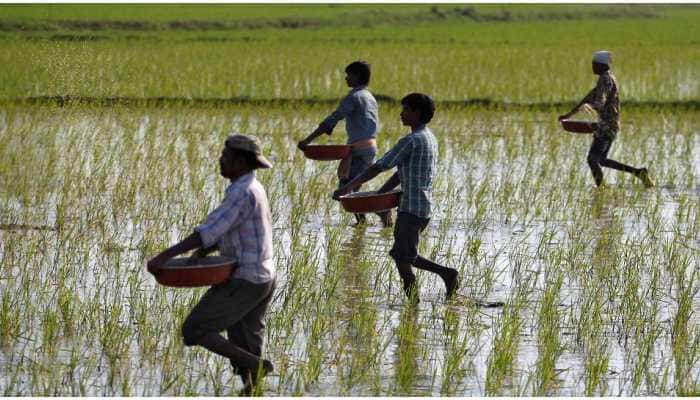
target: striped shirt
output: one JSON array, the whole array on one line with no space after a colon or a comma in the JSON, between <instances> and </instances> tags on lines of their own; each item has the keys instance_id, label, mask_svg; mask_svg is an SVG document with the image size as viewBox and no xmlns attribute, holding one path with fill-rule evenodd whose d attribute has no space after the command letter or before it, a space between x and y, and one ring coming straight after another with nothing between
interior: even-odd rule
<instances>
[{"instance_id":1,"label":"striped shirt","mask_svg":"<svg viewBox=\"0 0 700 400\"><path fill-rule=\"evenodd\" d=\"M231 277L243 279L258 284L267 282L275 277L275 270L272 251L272 236L271 215L265 190L259 181L255 178L255 174L252 172L240 177L229 185L225 192L225 196L220 206L211 212L204 223L196 227L195 231L199 233L204 247L210 247L217 243L221 256L232 257L239 266Z\"/></svg>"},{"instance_id":2,"label":"striped shirt","mask_svg":"<svg viewBox=\"0 0 700 400\"><path fill-rule=\"evenodd\" d=\"M407 212L422 218L430 218L432 210L432 182L437 160L437 154L438 148L436 139L430 129L423 125L414 131L400 139L398 143L376 163L382 170L387 170L396 166L398 170L402 192L398 208L398 212Z\"/></svg>"},{"instance_id":3,"label":"striped shirt","mask_svg":"<svg viewBox=\"0 0 700 400\"><path fill-rule=\"evenodd\" d=\"M349 92L347 96L342 99L336 110L320 123L332 130L341 119L345 119L346 123L347 140L347 144L376 137L379 120L378 117L378 106L376 100L365 85L352 88Z\"/></svg>"}]
</instances>

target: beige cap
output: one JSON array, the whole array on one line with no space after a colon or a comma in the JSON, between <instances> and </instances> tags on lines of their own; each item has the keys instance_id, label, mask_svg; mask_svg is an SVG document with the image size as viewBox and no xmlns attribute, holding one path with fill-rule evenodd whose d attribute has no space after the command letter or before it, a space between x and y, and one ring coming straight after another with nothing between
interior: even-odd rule
<instances>
[{"instance_id":1,"label":"beige cap","mask_svg":"<svg viewBox=\"0 0 700 400\"><path fill-rule=\"evenodd\" d=\"M593 54L593 59L592 61L597 63L604 64L610 66L612 62L612 57L610 52L608 51L598 51Z\"/></svg>"},{"instance_id":2,"label":"beige cap","mask_svg":"<svg viewBox=\"0 0 700 400\"><path fill-rule=\"evenodd\" d=\"M246 151L255 154L257 160L260 168L272 168L272 165L262 154L256 138L238 134L228 136L225 142L225 146L232 149L236 149Z\"/></svg>"}]
</instances>

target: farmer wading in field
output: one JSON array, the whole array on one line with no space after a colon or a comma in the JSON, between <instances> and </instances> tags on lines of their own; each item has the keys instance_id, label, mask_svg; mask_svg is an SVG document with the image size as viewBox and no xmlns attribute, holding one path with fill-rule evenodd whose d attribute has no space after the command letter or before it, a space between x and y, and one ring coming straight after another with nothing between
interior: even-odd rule
<instances>
[{"instance_id":1,"label":"farmer wading in field","mask_svg":"<svg viewBox=\"0 0 700 400\"><path fill-rule=\"evenodd\" d=\"M344 118L346 122L347 143L352 149L351 156L341 161L338 170L339 186L343 186L373 164L377 153L376 139L379 121L378 114L378 106L376 100L368 88L371 75L371 65L364 61L355 61L346 66L346 85L352 88L347 95L342 99L337 109L321 122L317 128L306 138L298 143L298 147L302 150L315 139L324 133L330 135L339 121ZM391 225L390 212L379 213L384 226ZM358 224L365 222L365 217L362 213L355 215Z\"/></svg>"},{"instance_id":2,"label":"farmer wading in field","mask_svg":"<svg viewBox=\"0 0 700 400\"><path fill-rule=\"evenodd\" d=\"M617 81L610 70L612 62L611 53L607 51L599 51L594 53L592 63L593 73L599 76L596 86L568 113L560 116L559 120L567 119L581 109L584 104L590 105L598 114L598 121L593 140L588 155L587 160L595 180L595 184L599 187L604 184L601 166L614 169L632 174L641 179L646 188L655 186L648 174L647 168L635 168L607 158L608 152L620 129L620 110Z\"/></svg>"},{"instance_id":3,"label":"farmer wading in field","mask_svg":"<svg viewBox=\"0 0 700 400\"><path fill-rule=\"evenodd\" d=\"M394 259L402 281L404 290L410 301L417 303L419 299L416 284L416 278L410 266L432 272L443 278L446 288L447 298L451 298L456 292L458 285L458 271L452 268L447 268L423 257L417 251L421 232L426 228L430 220L432 204L432 182L438 154L436 138L427 126L434 114L435 108L434 102L428 95L413 92L402 99L402 110L400 116L403 125L411 127L411 132L400 139L396 145L372 166L333 193L333 198L336 199L375 177L381 172L395 167L399 170L377 191L381 193L391 190L400 184L402 189L402 193L399 203L396 223L394 227L394 244L389 254Z\"/></svg>"},{"instance_id":4,"label":"farmer wading in field","mask_svg":"<svg viewBox=\"0 0 700 400\"><path fill-rule=\"evenodd\" d=\"M221 255L235 259L236 267L228 281L211 287L192 310L182 326L182 334L186 346L199 345L215 353L228 358L245 385L244 393L251 393L259 378L273 370L273 364L268 360L260 358L263 340L264 326L263 318L274 291L276 273L273 262L271 217L266 192L253 171L258 168L271 168L270 162L262 155L255 139L241 135L234 135L227 138L219 162L221 175L231 181L222 202L186 239L162 252L148 262L148 269L154 274L169 259L190 250L197 249L192 257L202 257L218 248ZM227 331L228 340L219 334L223 329Z\"/></svg>"}]
</instances>

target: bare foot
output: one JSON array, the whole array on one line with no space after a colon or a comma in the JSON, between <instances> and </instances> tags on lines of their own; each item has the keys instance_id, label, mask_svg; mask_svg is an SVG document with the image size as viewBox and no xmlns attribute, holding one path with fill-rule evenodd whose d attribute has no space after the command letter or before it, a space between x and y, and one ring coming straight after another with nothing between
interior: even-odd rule
<instances>
[{"instance_id":1,"label":"bare foot","mask_svg":"<svg viewBox=\"0 0 700 400\"><path fill-rule=\"evenodd\" d=\"M420 301L418 293L418 288L416 283L415 280L413 281L408 283L404 283L404 289L403 287L404 292L408 299L411 304L415 305L419 304Z\"/></svg>"},{"instance_id":2,"label":"bare foot","mask_svg":"<svg viewBox=\"0 0 700 400\"><path fill-rule=\"evenodd\" d=\"M244 387L239 393L240 396L249 396L253 395L255 391L258 378L258 374L253 374L247 373L247 378L243 378L244 380ZM274 370L274 366L270 361L266 359L262 359L262 365L260 366L259 373L261 378L265 376Z\"/></svg>"},{"instance_id":3,"label":"bare foot","mask_svg":"<svg viewBox=\"0 0 700 400\"><path fill-rule=\"evenodd\" d=\"M451 269L446 276L442 276L445 283L446 289L446 299L448 300L453 299L456 292L459 287L459 283L458 272L456 269Z\"/></svg>"},{"instance_id":4,"label":"bare foot","mask_svg":"<svg viewBox=\"0 0 700 400\"><path fill-rule=\"evenodd\" d=\"M646 188L650 188L655 186L654 182L652 180L649 176L647 168L641 168L640 172L636 175L643 183L645 187Z\"/></svg>"},{"instance_id":5,"label":"bare foot","mask_svg":"<svg viewBox=\"0 0 700 400\"><path fill-rule=\"evenodd\" d=\"M354 226L357 226L362 225L366 223L366 218L364 214L354 214L356 219Z\"/></svg>"}]
</instances>

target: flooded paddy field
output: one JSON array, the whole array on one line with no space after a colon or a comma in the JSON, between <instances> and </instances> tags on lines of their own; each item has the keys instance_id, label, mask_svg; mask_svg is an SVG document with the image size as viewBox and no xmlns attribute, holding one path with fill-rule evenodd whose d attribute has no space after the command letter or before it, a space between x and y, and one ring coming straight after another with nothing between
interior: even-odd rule
<instances>
[{"instance_id":1,"label":"flooded paddy field","mask_svg":"<svg viewBox=\"0 0 700 400\"><path fill-rule=\"evenodd\" d=\"M220 5L0 5L0 251L0 395L179 396L236 395L243 385L225 360L200 348L183 346L180 325L206 289L174 289L157 285L144 266L150 257L189 234L220 201L227 182L219 176L218 160L224 138L235 131L257 136L275 168L256 173L268 193L272 214L277 288L266 318L265 356L276 365L261 389L266 396L439 396L700 395L700 49L700 8L696 5L313 5L302 6ZM394 236L371 214L368 225L357 227L331 195L337 184L335 162L310 162L296 147L346 94L343 67L358 58L372 63L371 89L380 107L379 156L407 132L399 122L400 98L415 90L433 96L438 110L430 125L440 145L434 188L435 212L420 244L420 253L460 272L461 283L456 300L447 302L442 281L418 272L420 304L408 306L389 250ZM596 190L585 158L592 138L563 132L557 120L596 84L590 62L592 52L606 48L613 53L613 70L620 84L622 128L609 156L636 167L647 166L657 186L646 190L633 176L605 169L606 188ZM345 142L343 123L322 143ZM387 172L365 186L375 190L390 176Z\"/></svg>"},{"instance_id":2,"label":"flooded paddy field","mask_svg":"<svg viewBox=\"0 0 700 400\"><path fill-rule=\"evenodd\" d=\"M460 271L462 280L456 301L445 303L443 282L418 272L421 302L415 309L406 303L389 251L393 237L373 215L367 227L350 227L354 219L329 197L335 185L335 162L310 162L294 147L300 135L325 115L327 106L184 107L113 107L4 105L0 110L0 143L2 190L0 197L0 388L5 395L234 395L242 386L226 361L199 348L184 348L179 327L204 290L159 287L143 267L147 257L183 237L217 205L225 185L217 161L222 141L233 130L257 135L276 168L256 174L267 190L272 211L278 287L267 318L265 353L277 368L265 381L264 395L674 395L698 393L700 381L699 277L700 219L698 183L700 176L700 115L697 111L629 108L611 156L633 165L648 165L658 186L649 190L629 176L606 170L607 189L595 190L585 158L591 137L565 133L556 122L557 110L520 111L439 105L432 127L439 141L440 157L434 191L436 211L420 247L423 254ZM396 105L386 105L379 153L384 153L403 133Z\"/></svg>"}]
</instances>

